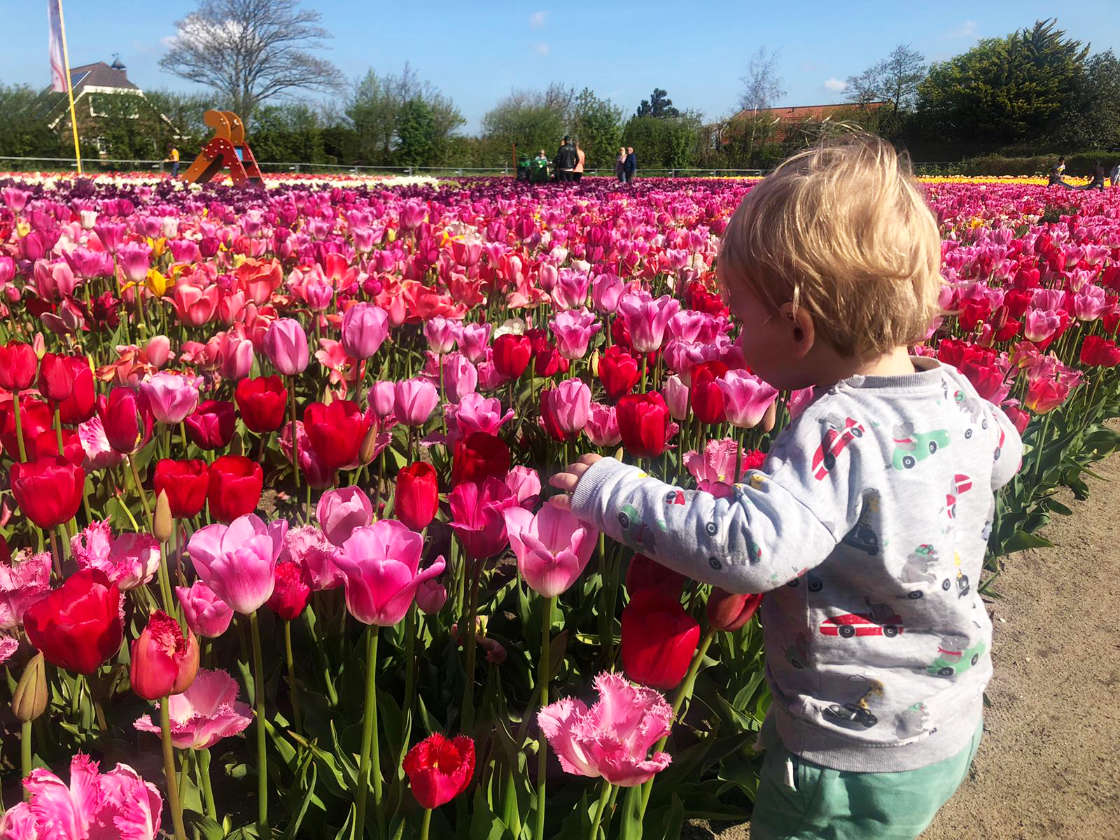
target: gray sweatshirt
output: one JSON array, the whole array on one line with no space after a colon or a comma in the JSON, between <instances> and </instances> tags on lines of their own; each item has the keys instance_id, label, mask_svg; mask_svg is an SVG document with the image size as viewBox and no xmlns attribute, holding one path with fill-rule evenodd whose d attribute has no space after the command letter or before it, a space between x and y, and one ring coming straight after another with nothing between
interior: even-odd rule
<instances>
[{"instance_id":1,"label":"gray sweatshirt","mask_svg":"<svg viewBox=\"0 0 1120 840\"><path fill-rule=\"evenodd\" d=\"M977 590L995 506L994 491L1009 481L1019 467L1023 448L1017 431L1001 410L979 397L966 378L950 366L915 357L916 373L897 377L851 377L822 392L776 439L761 470L749 472L728 499L674 488L614 459L602 459L584 474L573 495L572 510L614 538L689 577L734 592L767 592L762 609L768 679L774 699L769 715L785 748L808 760L840 770L878 772L915 769L949 758L965 748L981 722L983 691L991 675L991 624Z\"/></svg>"}]
</instances>

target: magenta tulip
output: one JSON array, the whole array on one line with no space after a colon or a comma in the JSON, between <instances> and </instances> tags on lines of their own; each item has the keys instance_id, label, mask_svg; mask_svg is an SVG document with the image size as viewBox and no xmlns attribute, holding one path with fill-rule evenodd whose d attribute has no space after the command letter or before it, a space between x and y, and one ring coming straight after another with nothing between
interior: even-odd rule
<instances>
[{"instance_id":1,"label":"magenta tulip","mask_svg":"<svg viewBox=\"0 0 1120 840\"><path fill-rule=\"evenodd\" d=\"M317 517L323 532L329 541L336 546L342 546L351 535L356 528L370 525L373 520L373 507L367 495L359 487L351 486L327 491L321 496L316 509Z\"/></svg>"},{"instance_id":2,"label":"magenta tulip","mask_svg":"<svg viewBox=\"0 0 1120 840\"><path fill-rule=\"evenodd\" d=\"M266 602L273 592L275 564L282 548L288 525L287 520L279 519L267 524L254 514L248 514L234 519L229 526L218 524L207 526L195 532L188 543L188 551L199 577L224 601L237 612L249 615Z\"/></svg>"},{"instance_id":3,"label":"magenta tulip","mask_svg":"<svg viewBox=\"0 0 1120 840\"><path fill-rule=\"evenodd\" d=\"M248 705L237 700L238 684L226 671L200 669L191 685L183 692L167 697L172 745L178 749L208 749L224 738L239 734L252 723L253 711ZM153 721L151 715L136 719L134 726L137 730L159 735L161 731L159 724Z\"/></svg>"},{"instance_id":4,"label":"magenta tulip","mask_svg":"<svg viewBox=\"0 0 1120 840\"><path fill-rule=\"evenodd\" d=\"M180 423L196 409L199 399L199 391L194 377L171 373L158 373L140 384L140 390L147 399L148 405L156 421L172 425Z\"/></svg>"},{"instance_id":5,"label":"magenta tulip","mask_svg":"<svg viewBox=\"0 0 1120 840\"><path fill-rule=\"evenodd\" d=\"M751 428L761 422L767 410L777 397L777 390L756 376L744 370L729 370L716 380L716 384L724 396L724 407L727 420L734 426L742 428Z\"/></svg>"},{"instance_id":6,"label":"magenta tulip","mask_svg":"<svg viewBox=\"0 0 1120 840\"><path fill-rule=\"evenodd\" d=\"M519 506L506 508L503 512L507 533L522 576L531 588L544 597L554 597L566 591L581 575L596 546L598 531L567 512L547 503L536 515Z\"/></svg>"},{"instance_id":7,"label":"magenta tulip","mask_svg":"<svg viewBox=\"0 0 1120 840\"><path fill-rule=\"evenodd\" d=\"M414 378L395 383L395 413L397 421L409 426L420 426L426 423L439 400L439 394L436 386L426 379Z\"/></svg>"},{"instance_id":8,"label":"magenta tulip","mask_svg":"<svg viewBox=\"0 0 1120 840\"><path fill-rule=\"evenodd\" d=\"M279 319L272 322L264 336L263 343L263 351L278 372L288 376L298 375L307 367L309 360L309 351L306 333L300 323L293 319Z\"/></svg>"},{"instance_id":9,"label":"magenta tulip","mask_svg":"<svg viewBox=\"0 0 1120 840\"><path fill-rule=\"evenodd\" d=\"M191 631L200 636L216 638L224 634L230 625L233 615L233 610L226 602L219 598L209 586L201 580L197 580L191 587L175 587L175 592Z\"/></svg>"},{"instance_id":10,"label":"magenta tulip","mask_svg":"<svg viewBox=\"0 0 1120 840\"><path fill-rule=\"evenodd\" d=\"M387 312L379 306L366 303L359 303L347 310L342 320L342 345L347 354L354 359L368 359L376 353L389 334L389 317Z\"/></svg>"}]
</instances>

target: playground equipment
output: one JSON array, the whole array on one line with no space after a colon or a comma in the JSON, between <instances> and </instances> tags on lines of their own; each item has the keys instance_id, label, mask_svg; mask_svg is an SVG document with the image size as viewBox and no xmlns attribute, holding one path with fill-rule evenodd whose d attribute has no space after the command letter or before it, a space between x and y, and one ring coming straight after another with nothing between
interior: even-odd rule
<instances>
[{"instance_id":1,"label":"playground equipment","mask_svg":"<svg viewBox=\"0 0 1120 840\"><path fill-rule=\"evenodd\" d=\"M204 147L188 169L180 176L188 183L206 183L226 169L236 187L247 183L260 184L264 181L251 150L245 139L245 126L237 115L228 111L208 110L204 115L204 123L214 129L214 136Z\"/></svg>"}]
</instances>

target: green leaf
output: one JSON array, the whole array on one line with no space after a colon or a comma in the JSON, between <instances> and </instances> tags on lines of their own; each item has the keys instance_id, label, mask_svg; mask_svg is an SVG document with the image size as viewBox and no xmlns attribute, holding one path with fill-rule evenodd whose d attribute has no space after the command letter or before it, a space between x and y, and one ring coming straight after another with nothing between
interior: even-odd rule
<instances>
[{"instance_id":1,"label":"green leaf","mask_svg":"<svg viewBox=\"0 0 1120 840\"><path fill-rule=\"evenodd\" d=\"M475 789L470 827L468 836L473 840L500 840L507 832L507 827L503 821L493 813L481 785Z\"/></svg>"},{"instance_id":2,"label":"green leaf","mask_svg":"<svg viewBox=\"0 0 1120 840\"><path fill-rule=\"evenodd\" d=\"M1008 541L1003 545L1003 552L1008 554L1027 549L1052 547L1054 545L1050 541L1040 536L1020 529L1015 531Z\"/></svg>"},{"instance_id":3,"label":"green leaf","mask_svg":"<svg viewBox=\"0 0 1120 840\"><path fill-rule=\"evenodd\" d=\"M641 840L643 833L643 828L641 814L642 785L631 787L626 790L621 811L621 831L620 836L621 840Z\"/></svg>"}]
</instances>

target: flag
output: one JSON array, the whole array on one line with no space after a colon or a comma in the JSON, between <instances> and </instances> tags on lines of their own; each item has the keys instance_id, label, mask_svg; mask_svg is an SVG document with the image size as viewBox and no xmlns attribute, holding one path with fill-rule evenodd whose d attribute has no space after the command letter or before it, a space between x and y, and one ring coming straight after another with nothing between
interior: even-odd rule
<instances>
[{"instance_id":1,"label":"flag","mask_svg":"<svg viewBox=\"0 0 1120 840\"><path fill-rule=\"evenodd\" d=\"M47 0L47 4L49 28L49 55L51 67L52 91L63 92L68 91L68 85L63 56L63 44L61 28L61 0Z\"/></svg>"}]
</instances>

